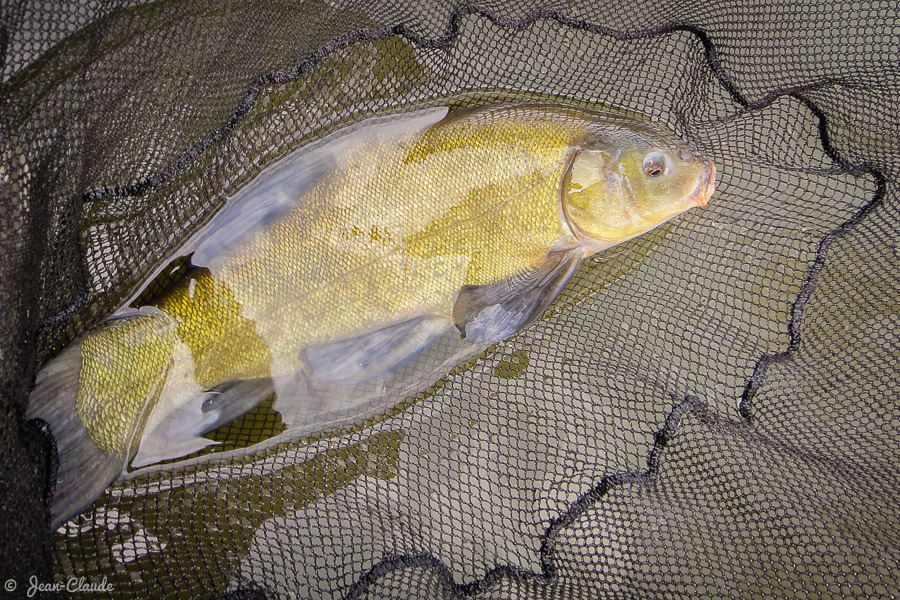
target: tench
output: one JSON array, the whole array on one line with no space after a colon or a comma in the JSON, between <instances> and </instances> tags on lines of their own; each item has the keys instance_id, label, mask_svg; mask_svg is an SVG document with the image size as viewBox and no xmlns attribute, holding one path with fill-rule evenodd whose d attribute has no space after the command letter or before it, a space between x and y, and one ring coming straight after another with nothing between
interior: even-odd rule
<instances>
[{"instance_id":1,"label":"tench","mask_svg":"<svg viewBox=\"0 0 900 600\"><path fill-rule=\"evenodd\" d=\"M692 207L705 205L714 191L715 165L672 135L633 117L556 105L508 104L463 110L429 109L370 121L332 135L277 162L236 195L177 255L190 255L190 269L151 305L123 308L50 360L38 374L28 413L49 423L59 450L59 471L51 515L55 527L82 510L127 468L184 456L214 442L203 435L233 420L274 393L276 408L294 433L320 430L364 413L364 407L398 401L414 387L439 379L463 356L511 336L545 313L583 258L640 235Z\"/></svg>"}]
</instances>

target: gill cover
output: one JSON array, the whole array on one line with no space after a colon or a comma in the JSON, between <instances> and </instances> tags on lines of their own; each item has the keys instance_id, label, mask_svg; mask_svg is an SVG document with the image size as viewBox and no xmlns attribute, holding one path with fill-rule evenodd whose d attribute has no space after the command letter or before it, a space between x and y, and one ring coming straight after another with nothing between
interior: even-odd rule
<instances>
[{"instance_id":1,"label":"gill cover","mask_svg":"<svg viewBox=\"0 0 900 600\"><path fill-rule=\"evenodd\" d=\"M596 252L644 233L692 207L705 205L714 190L715 166L685 146L669 144L632 141L625 147L604 147L603 142L579 150L573 156L561 186L561 202L565 220L575 237L589 251Z\"/></svg>"}]
</instances>

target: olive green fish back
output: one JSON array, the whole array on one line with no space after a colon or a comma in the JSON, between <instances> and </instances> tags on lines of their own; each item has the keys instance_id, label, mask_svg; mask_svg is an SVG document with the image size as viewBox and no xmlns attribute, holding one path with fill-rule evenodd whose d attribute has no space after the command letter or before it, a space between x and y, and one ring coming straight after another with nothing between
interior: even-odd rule
<instances>
[{"instance_id":1,"label":"olive green fish back","mask_svg":"<svg viewBox=\"0 0 900 600\"><path fill-rule=\"evenodd\" d=\"M900 16L894 3L693 2L689 1L553 2L156 1L44 3L28 0L0 7L0 390L4 408L0 439L0 576L10 594L26 594L32 583L81 582L83 597L237 598L320 598L891 597L900 595L897 369L900 361L900 196L900 76L896 68ZM247 453L239 452L286 427L268 402L214 435L227 453L132 476L116 484L83 515L55 534L47 530L53 466L52 438L39 424L21 419L39 365L132 298L144 280L165 265L139 305L164 298L181 272L162 262L268 165L329 133L372 117L448 105L459 108L523 100L649 115L717 163L719 188L708 205L585 262L545 318L391 409L343 429ZM400 230L350 229L346 243L388 246ZM424 260L435 252L426 235L417 247ZM252 373L266 373L271 361L261 353ZM254 338L238 318L226 325ZM425 145L406 160L428 160ZM241 300L213 294L224 306ZM459 148L479 150L461 135ZM485 282L499 267L485 264Z\"/></svg>"}]
</instances>

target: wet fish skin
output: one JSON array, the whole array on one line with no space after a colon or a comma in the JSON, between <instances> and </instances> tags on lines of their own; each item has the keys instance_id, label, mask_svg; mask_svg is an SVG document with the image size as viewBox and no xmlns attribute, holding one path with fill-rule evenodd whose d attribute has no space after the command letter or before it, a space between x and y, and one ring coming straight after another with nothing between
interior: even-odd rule
<instances>
[{"instance_id":1,"label":"wet fish skin","mask_svg":"<svg viewBox=\"0 0 900 600\"><path fill-rule=\"evenodd\" d=\"M640 121L618 115L550 105L501 105L463 111L430 110L360 128L280 161L239 194L183 252L192 251L194 267L151 306L123 311L84 336L42 370L32 395L29 416L46 419L56 436L60 454L59 492L51 510L57 525L93 501L99 483L79 481L79 472L111 482L130 460L145 462L184 455L210 444L201 434L218 423L208 393L234 382L261 381L260 394L277 391L280 411L309 428L322 412L353 408L352 398L310 397L295 391L297 374L310 372L307 356L330 357L328 349L372 348L373 340L397 340L397 335L377 336L379 331L403 332L402 323L427 323L435 337L461 323L459 306L472 305L482 312L466 317L477 323L480 343L525 327L544 304L521 301L530 293L540 298L540 282L555 282L550 301L572 271L572 261L639 235L689 208L705 204L714 189L714 166L679 140ZM562 278L541 272L550 256L569 256ZM409 358L385 348L387 371ZM348 388L359 383L352 355L346 363ZM374 374L380 370L366 355L357 362ZM409 345L411 353L427 345L427 337ZM467 293L477 294L478 302L463 303ZM503 325L492 334L492 322Z\"/></svg>"}]
</instances>

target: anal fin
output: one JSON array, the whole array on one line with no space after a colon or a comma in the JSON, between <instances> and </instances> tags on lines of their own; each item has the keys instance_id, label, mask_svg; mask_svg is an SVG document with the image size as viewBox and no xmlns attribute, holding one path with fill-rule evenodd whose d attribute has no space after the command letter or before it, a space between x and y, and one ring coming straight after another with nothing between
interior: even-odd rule
<instances>
[{"instance_id":1,"label":"anal fin","mask_svg":"<svg viewBox=\"0 0 900 600\"><path fill-rule=\"evenodd\" d=\"M217 443L213 440L203 437L207 433L230 423L256 406L274 393L273 379L266 377L258 378L229 380L188 399L164 414L150 430L145 431L137 451L131 462L131 467L137 468L187 455Z\"/></svg>"},{"instance_id":2,"label":"anal fin","mask_svg":"<svg viewBox=\"0 0 900 600\"><path fill-rule=\"evenodd\" d=\"M200 434L204 434L227 424L248 412L267 398L275 393L273 380L268 377L259 378L231 380L205 391L201 404L201 412L207 415L215 415L216 421L207 422Z\"/></svg>"}]
</instances>

